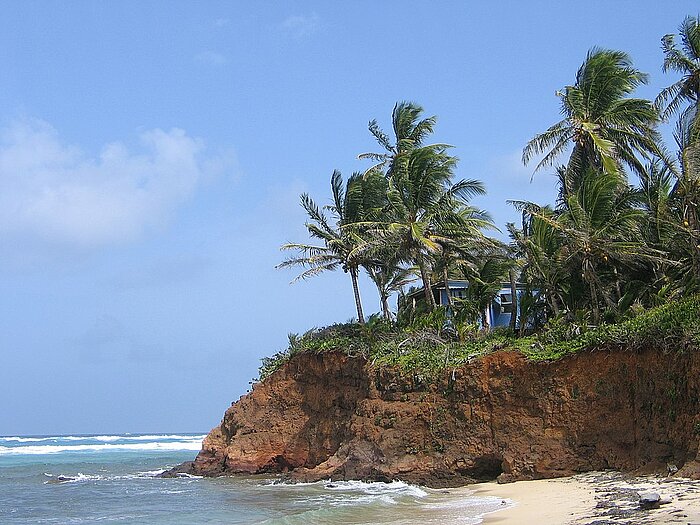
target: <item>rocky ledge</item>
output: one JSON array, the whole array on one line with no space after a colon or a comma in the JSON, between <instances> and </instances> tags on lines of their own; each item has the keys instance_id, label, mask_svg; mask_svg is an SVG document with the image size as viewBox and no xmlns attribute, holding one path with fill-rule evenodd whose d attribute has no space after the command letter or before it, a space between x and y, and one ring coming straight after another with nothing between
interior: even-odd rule
<instances>
[{"instance_id":1,"label":"rocky ledge","mask_svg":"<svg viewBox=\"0 0 700 525\"><path fill-rule=\"evenodd\" d=\"M352 479L387 481L397 479L434 487L451 486L496 478L502 482L565 476L583 472L608 469L640 472L677 471L680 476L700 478L700 352L693 349L667 354L650 348L639 352L611 348L578 354L553 362L530 362L518 353L496 352L448 373L438 381L429 382L418 376L373 367L365 359L347 357L342 351L298 355L229 408L219 426L210 431L196 460L179 471L209 476L245 473L284 473L295 480Z\"/></svg>"}]
</instances>

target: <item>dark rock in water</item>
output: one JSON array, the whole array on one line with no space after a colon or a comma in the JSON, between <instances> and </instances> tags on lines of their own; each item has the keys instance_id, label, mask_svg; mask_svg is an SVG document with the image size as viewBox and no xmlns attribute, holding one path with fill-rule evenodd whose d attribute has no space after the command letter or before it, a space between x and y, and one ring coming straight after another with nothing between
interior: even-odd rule
<instances>
[{"instance_id":1,"label":"dark rock in water","mask_svg":"<svg viewBox=\"0 0 700 525\"><path fill-rule=\"evenodd\" d=\"M641 509L651 509L658 508L661 503L661 497L658 493L652 492L640 494L639 504Z\"/></svg>"},{"instance_id":2,"label":"dark rock in water","mask_svg":"<svg viewBox=\"0 0 700 525\"><path fill-rule=\"evenodd\" d=\"M157 475L156 477L161 478L171 478L184 477L192 474L194 461L188 461L163 472Z\"/></svg>"},{"instance_id":3,"label":"dark rock in water","mask_svg":"<svg viewBox=\"0 0 700 525\"><path fill-rule=\"evenodd\" d=\"M65 476L60 475L56 477L52 477L45 483L54 484L68 482L77 480L76 479L76 478Z\"/></svg>"},{"instance_id":4,"label":"dark rock in water","mask_svg":"<svg viewBox=\"0 0 700 525\"><path fill-rule=\"evenodd\" d=\"M327 483L325 487L328 488L332 489L333 488L337 488L338 486L338 485L331 483L328 484Z\"/></svg>"}]
</instances>

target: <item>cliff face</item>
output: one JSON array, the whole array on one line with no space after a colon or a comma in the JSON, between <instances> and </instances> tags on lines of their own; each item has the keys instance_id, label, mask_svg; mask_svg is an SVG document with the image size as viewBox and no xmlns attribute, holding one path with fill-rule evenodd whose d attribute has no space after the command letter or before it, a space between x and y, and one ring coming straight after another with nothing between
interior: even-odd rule
<instances>
[{"instance_id":1,"label":"cliff face","mask_svg":"<svg viewBox=\"0 0 700 525\"><path fill-rule=\"evenodd\" d=\"M555 477L583 471L604 469L633 470L666 470L668 463L682 467L681 474L700 477L700 351L666 355L650 349L637 353L620 350L586 352L551 363L534 363L515 353L494 353L447 374L439 384L425 385L418 378L401 375L391 370L375 370L361 358L349 358L341 353L300 354L228 409L220 426L210 432L191 470L200 475L285 472L300 480L335 479L403 480L437 487L497 478L501 481Z\"/></svg>"}]
</instances>

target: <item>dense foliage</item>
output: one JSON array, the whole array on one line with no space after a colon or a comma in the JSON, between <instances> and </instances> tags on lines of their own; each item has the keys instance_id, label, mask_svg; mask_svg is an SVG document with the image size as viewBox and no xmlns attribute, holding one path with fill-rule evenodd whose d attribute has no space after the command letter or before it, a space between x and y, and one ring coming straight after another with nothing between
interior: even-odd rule
<instances>
[{"instance_id":1,"label":"dense foliage","mask_svg":"<svg viewBox=\"0 0 700 525\"><path fill-rule=\"evenodd\" d=\"M494 227L487 212L471 205L469 199L486 191L480 180L454 180L458 163L447 144L429 142L438 119L424 116L420 105L402 101L394 106L389 134L373 119L368 127L382 151L358 156L373 163L345 181L337 170L331 177L332 203L322 209L306 193L301 202L309 217L308 232L319 244L293 243L282 247L297 253L279 266L302 266L301 279L341 267L351 278L357 310L357 324L339 325L295 337L286 351L264 361L261 378L295 352L340 348L369 356L377 362L430 371L455 365L495 348L514 347L534 359L551 358L606 343L642 344L658 329L680 326L682 337L695 338L694 325L674 316L695 309L696 299L675 303L671 301L700 292L700 22L697 17L686 17L677 33L662 37L663 71L679 73L682 77L661 92L655 102L634 97L634 91L648 80L625 52L594 48L588 53L570 85L557 91L563 118L528 142L523 151L523 162L537 161L535 171L550 169L557 175L558 197L556 203L512 202L522 213L521 225L508 224L511 243L502 243L486 235ZM485 313L503 284L509 281L513 298L517 280L527 292L519 295L518 316L506 331L489 333ZM382 314L365 319L356 279L363 269L377 286ZM390 310L388 296L403 290L413 279L421 281L425 299L416 307ZM670 154L662 142L658 127L676 114L676 155ZM449 286L451 278L469 281L466 297L452 299ZM437 281L446 289L448 305L438 305L430 288ZM546 318L546 328L528 335ZM664 342L677 337L663 331Z\"/></svg>"},{"instance_id":2,"label":"dense foliage","mask_svg":"<svg viewBox=\"0 0 700 525\"><path fill-rule=\"evenodd\" d=\"M438 315L433 317L433 326L430 322L416 323L403 327L389 324L374 316L363 326L356 323L334 325L323 329L313 329L301 336L291 334L288 348L269 358L263 358L259 379L263 380L299 352L321 352L337 351L365 357L375 366L386 366L417 375L427 381L483 355L500 350L518 351L534 361L554 360L580 351L607 348L618 348L629 351L637 351L649 346L669 352L681 352L700 343L700 294L647 310L632 311L626 320L613 324L604 324L594 327L556 319L550 320L543 330L525 337L519 337L505 329L491 331L475 330L461 337L440 328Z\"/></svg>"}]
</instances>

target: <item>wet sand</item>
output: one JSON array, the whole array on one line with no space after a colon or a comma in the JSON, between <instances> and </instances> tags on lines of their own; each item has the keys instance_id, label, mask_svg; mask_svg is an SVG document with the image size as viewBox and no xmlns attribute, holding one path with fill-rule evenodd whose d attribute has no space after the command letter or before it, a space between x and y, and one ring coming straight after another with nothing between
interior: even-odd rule
<instances>
[{"instance_id":1,"label":"wet sand","mask_svg":"<svg viewBox=\"0 0 700 525\"><path fill-rule=\"evenodd\" d=\"M593 472L566 478L518 482L509 484L485 483L468 487L478 496L493 496L512 501L513 505L504 505L504 509L484 516L484 525L534 524L539 525L586 525L593 524L620 525L665 524L700 525L700 482L681 478L648 476L640 477L627 476L616 472ZM671 501L656 509L644 510L639 507L639 493L654 492Z\"/></svg>"}]
</instances>

